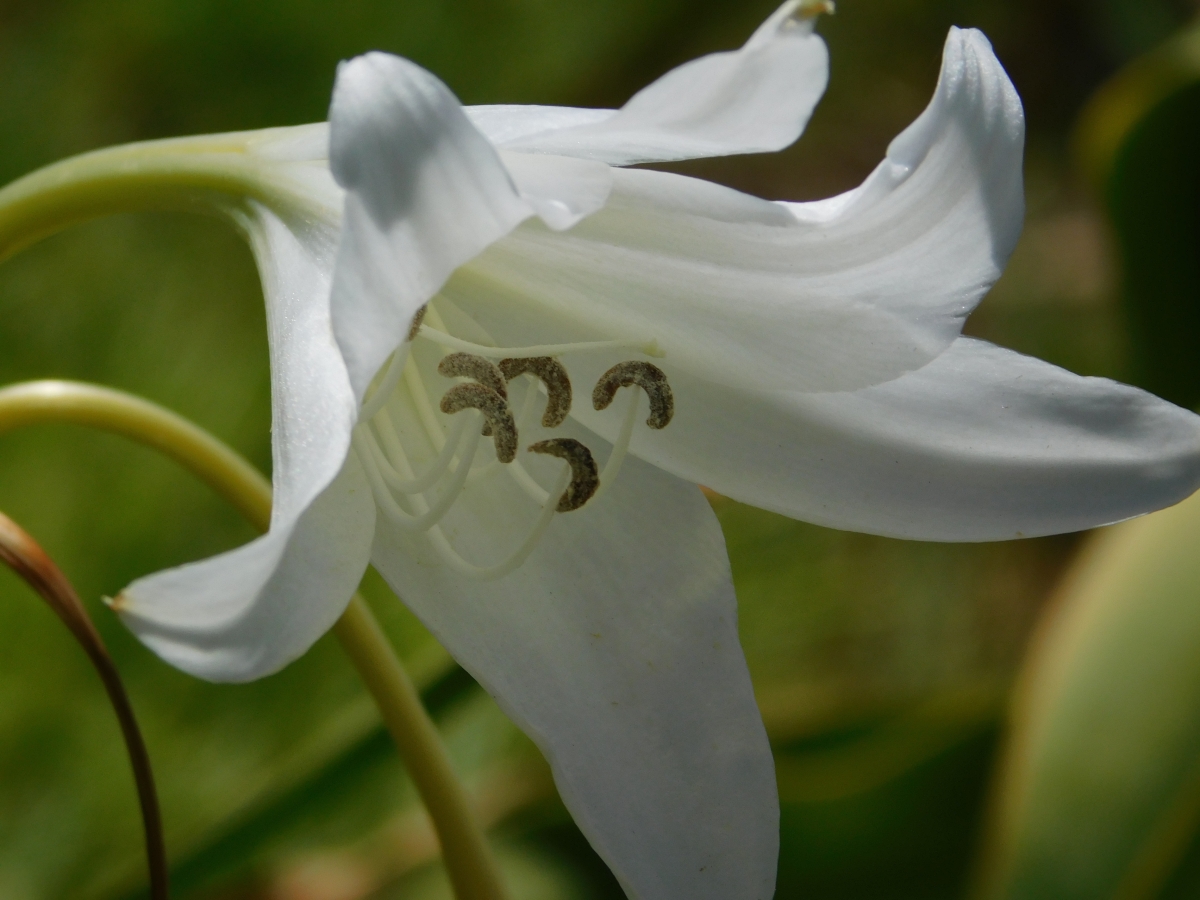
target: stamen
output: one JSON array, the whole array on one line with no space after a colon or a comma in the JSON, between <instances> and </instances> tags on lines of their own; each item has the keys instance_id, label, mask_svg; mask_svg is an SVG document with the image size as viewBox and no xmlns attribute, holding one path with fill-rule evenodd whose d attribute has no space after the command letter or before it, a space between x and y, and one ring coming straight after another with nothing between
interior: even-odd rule
<instances>
[{"instance_id":1,"label":"stamen","mask_svg":"<svg viewBox=\"0 0 1200 900\"><path fill-rule=\"evenodd\" d=\"M427 531L438 523L461 494L472 459L481 436L477 428L472 428L468 436L463 459L446 489L424 512L414 515L401 507L388 489L379 468L377 454L380 449L364 438L362 434L356 431L353 436L354 445L374 494L377 504L394 524L405 530ZM425 501L417 495L412 498L424 507ZM405 458L404 467L411 474L411 466Z\"/></svg>"},{"instance_id":2,"label":"stamen","mask_svg":"<svg viewBox=\"0 0 1200 900\"><path fill-rule=\"evenodd\" d=\"M639 361L627 361L613 366L598 381L593 392L593 405L595 410L599 411L609 407L619 388L632 385L640 386L650 399L650 415L645 422L651 429L661 429L670 423L674 412L673 394L663 371L652 364Z\"/></svg>"},{"instance_id":3,"label":"stamen","mask_svg":"<svg viewBox=\"0 0 1200 900\"><path fill-rule=\"evenodd\" d=\"M444 561L464 576L477 580L492 580L510 573L522 565L539 542L556 512L556 505L548 500L542 507L538 519L530 533L520 547L506 560L493 566L480 567L466 561L453 547L438 525L430 529L430 540ZM568 466L559 476L549 495L553 497L565 491L574 472Z\"/></svg>"},{"instance_id":4,"label":"stamen","mask_svg":"<svg viewBox=\"0 0 1200 900\"><path fill-rule=\"evenodd\" d=\"M507 399L507 383L504 376L496 365L481 357L471 354L457 352L448 355L441 360L438 367L439 373L446 377L464 377L471 378L498 393L502 398ZM485 423L482 432L483 436L492 437L492 429L490 423Z\"/></svg>"},{"instance_id":5,"label":"stamen","mask_svg":"<svg viewBox=\"0 0 1200 900\"><path fill-rule=\"evenodd\" d=\"M538 397L538 391L531 387L525 394L521 407L515 418L518 434L523 433L530 425ZM502 465L497 459L493 458L474 468L469 479L474 481L498 467ZM515 460L504 468L510 472L521 466L519 460ZM542 496L530 495L539 506L545 499L544 491L539 487Z\"/></svg>"},{"instance_id":6,"label":"stamen","mask_svg":"<svg viewBox=\"0 0 1200 900\"><path fill-rule=\"evenodd\" d=\"M493 390L503 398L507 399L506 377L497 365L480 356L457 351L445 357L438 364L438 372L446 377L464 377L469 378Z\"/></svg>"},{"instance_id":7,"label":"stamen","mask_svg":"<svg viewBox=\"0 0 1200 900\"><path fill-rule=\"evenodd\" d=\"M660 358L666 355L655 341L641 342L616 340L539 345L524 347L490 347L465 341L423 324L418 332L419 336L446 347L491 358L499 358L525 356L555 356L571 352L617 349L631 349L651 357Z\"/></svg>"},{"instance_id":8,"label":"stamen","mask_svg":"<svg viewBox=\"0 0 1200 900\"><path fill-rule=\"evenodd\" d=\"M445 434L432 405L423 378L412 354L409 354L409 362L405 367L405 378L412 399L427 437L434 448L440 451L445 442Z\"/></svg>"},{"instance_id":9,"label":"stamen","mask_svg":"<svg viewBox=\"0 0 1200 900\"><path fill-rule=\"evenodd\" d=\"M483 413L494 432L493 438L497 457L501 462L510 463L516 456L518 438L516 426L505 398L489 388L477 383L455 385L443 397L440 403L441 412L452 414L472 407Z\"/></svg>"},{"instance_id":10,"label":"stamen","mask_svg":"<svg viewBox=\"0 0 1200 900\"><path fill-rule=\"evenodd\" d=\"M571 438L557 438L536 443L528 448L528 452L546 454L566 460L570 465L572 477L569 485L559 498L556 508L557 512L569 512L582 507L595 493L600 483L595 462L589 449L579 441Z\"/></svg>"},{"instance_id":11,"label":"stamen","mask_svg":"<svg viewBox=\"0 0 1200 900\"><path fill-rule=\"evenodd\" d=\"M542 425L547 428L553 428L565 421L570 410L572 401L572 388L566 369L561 363L549 356L510 358L503 359L499 364L499 370L508 382L523 374L530 374L539 378L546 388L548 396L547 404L542 419Z\"/></svg>"},{"instance_id":12,"label":"stamen","mask_svg":"<svg viewBox=\"0 0 1200 900\"><path fill-rule=\"evenodd\" d=\"M402 493L411 494L423 491L434 485L448 469L464 433L468 417L460 417L452 424L444 445L438 456L425 472L418 476L406 478L400 474L396 467L404 452L388 419L385 427L379 427L379 435L385 447L379 448L375 437L367 427L362 427L364 439L373 444L379 449L378 460L382 477L389 487Z\"/></svg>"},{"instance_id":13,"label":"stamen","mask_svg":"<svg viewBox=\"0 0 1200 900\"><path fill-rule=\"evenodd\" d=\"M403 353L399 347L392 355L389 365L381 382L364 405L360 414L359 421L364 423L372 418L383 408L403 374L408 355L407 349Z\"/></svg>"},{"instance_id":14,"label":"stamen","mask_svg":"<svg viewBox=\"0 0 1200 900\"><path fill-rule=\"evenodd\" d=\"M428 311L428 304L424 304L415 314L405 341L410 343L415 339L421 328L424 319Z\"/></svg>"},{"instance_id":15,"label":"stamen","mask_svg":"<svg viewBox=\"0 0 1200 900\"><path fill-rule=\"evenodd\" d=\"M630 397L620 432L613 446L600 477L600 485L595 494L596 499L604 494L615 481L627 454L636 420L641 392L633 390Z\"/></svg>"}]
</instances>

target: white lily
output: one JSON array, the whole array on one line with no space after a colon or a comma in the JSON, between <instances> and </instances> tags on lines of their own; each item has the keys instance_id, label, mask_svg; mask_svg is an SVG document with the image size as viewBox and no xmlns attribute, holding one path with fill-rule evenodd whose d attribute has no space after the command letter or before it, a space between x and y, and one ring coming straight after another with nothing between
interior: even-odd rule
<instances>
[{"instance_id":1,"label":"white lily","mask_svg":"<svg viewBox=\"0 0 1200 900\"><path fill-rule=\"evenodd\" d=\"M340 68L329 124L229 139L276 188L235 207L262 267L271 343L275 504L269 534L231 553L135 581L117 602L126 623L167 661L209 680L250 680L278 669L305 651L340 615L369 562L547 755L564 801L632 898L765 898L773 894L779 822L772 759L738 641L736 605L722 534L696 483L757 506L833 527L927 540L990 540L1077 530L1167 506L1192 492L1200 475L1200 418L1128 386L1082 377L960 335L962 322L998 276L1022 226L1023 110L983 35L952 30L934 99L860 188L821 203L772 203L691 178L614 166L782 148L798 137L826 84L826 49L811 27L816 4L791 0L738 51L706 57L668 73L618 111L531 107L463 108L433 75L400 58L371 53Z\"/></svg>"}]
</instances>

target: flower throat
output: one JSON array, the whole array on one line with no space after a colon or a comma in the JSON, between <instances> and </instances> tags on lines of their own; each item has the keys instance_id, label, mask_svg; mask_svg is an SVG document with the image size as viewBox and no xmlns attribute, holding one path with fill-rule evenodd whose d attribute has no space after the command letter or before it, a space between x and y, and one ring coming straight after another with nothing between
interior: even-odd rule
<instances>
[{"instance_id":1,"label":"flower throat","mask_svg":"<svg viewBox=\"0 0 1200 900\"><path fill-rule=\"evenodd\" d=\"M602 471L588 446L573 438L553 438L532 443L525 452L555 457L567 462L548 492L530 475L518 457L521 431L531 426L539 396L546 398L540 426L550 430L565 423L573 402L573 387L566 368L556 357L565 352L631 350L654 356L662 355L656 344L607 341L497 348L465 341L450 334L437 312L426 305L415 316L405 345L398 349L363 408L352 440L379 508L392 524L405 531L426 532L440 557L457 572L480 581L499 578L517 569L536 547L556 513L573 512L601 495L614 481L626 456L643 392L649 400L648 428L663 429L674 415L674 398L665 373L652 363L636 360L621 361L602 374L591 392L594 410L607 410L622 387L633 387L622 426ZM492 472L498 465L539 508L534 524L516 550L497 564L479 565L467 560L455 549L440 524L469 483ZM426 437L438 454L418 473L412 463L413 455L387 409L388 402L404 382ZM445 391L436 407L450 422L439 419L416 358L407 346L420 338L443 352L436 372L459 382ZM509 386L519 378L532 379L516 415L510 405ZM484 438L492 441L496 459L479 465L474 464Z\"/></svg>"}]
</instances>

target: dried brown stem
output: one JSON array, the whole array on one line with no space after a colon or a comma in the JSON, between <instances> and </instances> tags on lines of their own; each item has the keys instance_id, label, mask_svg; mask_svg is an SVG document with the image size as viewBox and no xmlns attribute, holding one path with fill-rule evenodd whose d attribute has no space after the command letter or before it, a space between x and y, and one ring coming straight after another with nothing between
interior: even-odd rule
<instances>
[{"instance_id":1,"label":"dried brown stem","mask_svg":"<svg viewBox=\"0 0 1200 900\"><path fill-rule=\"evenodd\" d=\"M149 757L131 706L118 672L100 636L71 584L45 552L23 529L0 512L0 559L24 579L50 606L71 632L87 654L103 683L115 712L127 747L138 792L144 827L152 900L169 900L167 860L163 838L162 822Z\"/></svg>"}]
</instances>

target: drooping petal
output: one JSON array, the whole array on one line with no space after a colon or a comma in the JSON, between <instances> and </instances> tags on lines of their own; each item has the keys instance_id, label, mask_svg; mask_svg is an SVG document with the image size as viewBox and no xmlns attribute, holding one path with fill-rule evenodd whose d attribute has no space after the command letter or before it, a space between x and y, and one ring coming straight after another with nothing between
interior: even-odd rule
<instances>
[{"instance_id":1,"label":"drooping petal","mask_svg":"<svg viewBox=\"0 0 1200 900\"><path fill-rule=\"evenodd\" d=\"M347 191L342 234L332 292L333 323L356 396L360 399L378 368L406 336L415 313L455 269L534 212L519 195L495 150L468 120L456 98L435 76L409 61L383 53L370 53L340 65L330 111L330 162L335 178Z\"/></svg>"},{"instance_id":2,"label":"drooping petal","mask_svg":"<svg viewBox=\"0 0 1200 900\"><path fill-rule=\"evenodd\" d=\"M1074 531L1117 521L1178 502L1200 486L1200 417L1142 391L1105 379L1080 377L1042 361L972 339L962 338L926 367L885 384L846 393L740 392L671 372L676 417L663 431L636 430L631 450L663 468L744 502L830 527L912 539L952 541L997 540ZM598 413L579 403L573 414L605 435L619 428L619 413ZM572 367L586 378L588 362L582 359Z\"/></svg>"},{"instance_id":3,"label":"drooping petal","mask_svg":"<svg viewBox=\"0 0 1200 900\"><path fill-rule=\"evenodd\" d=\"M738 640L736 606L721 530L698 489L637 460L629 460L611 491L578 510L556 516L539 546L519 569L495 581L472 581L450 570L423 535L400 531L381 515L372 561L406 603L544 751L568 809L633 900L771 898L778 843L778 810L772 759ZM482 564L500 561L520 540L532 517L531 502L500 469L459 499L446 530L459 553ZM585 436L587 432L569 422L553 434ZM601 461L607 451L594 435L586 437Z\"/></svg>"},{"instance_id":4,"label":"drooping petal","mask_svg":"<svg viewBox=\"0 0 1200 900\"><path fill-rule=\"evenodd\" d=\"M929 108L892 145L887 159L857 192L817 205L774 204L699 180L644 170L616 170L613 193L606 207L561 235L530 221L463 267L448 284L445 292L472 315L494 321L523 319L526 330L554 318L582 337L656 341L672 364L704 379L756 389L826 391L855 389L886 381L931 361L958 336L964 319L1001 272L1019 234L1023 212L1021 181L1023 122L1019 100L985 39L976 32L953 30L948 38L941 80Z\"/></svg>"},{"instance_id":5,"label":"drooping petal","mask_svg":"<svg viewBox=\"0 0 1200 900\"><path fill-rule=\"evenodd\" d=\"M740 50L704 56L676 68L636 94L616 114L602 115L608 111L518 107L486 108L472 117L491 139L507 149L578 157L618 165L780 150L794 142L802 132L828 81L828 55L824 42L813 33L813 20L802 0L790 0L768 19Z\"/></svg>"},{"instance_id":6,"label":"drooping petal","mask_svg":"<svg viewBox=\"0 0 1200 900\"><path fill-rule=\"evenodd\" d=\"M327 300L335 237L330 225L286 223L260 206L244 221L263 277L271 351L274 504L269 534L220 556L137 580L114 603L127 625L149 646L172 665L215 682L249 680L273 672L303 653L339 617L365 570L374 523L374 502L356 459L346 459L357 407L332 331Z\"/></svg>"}]
</instances>

